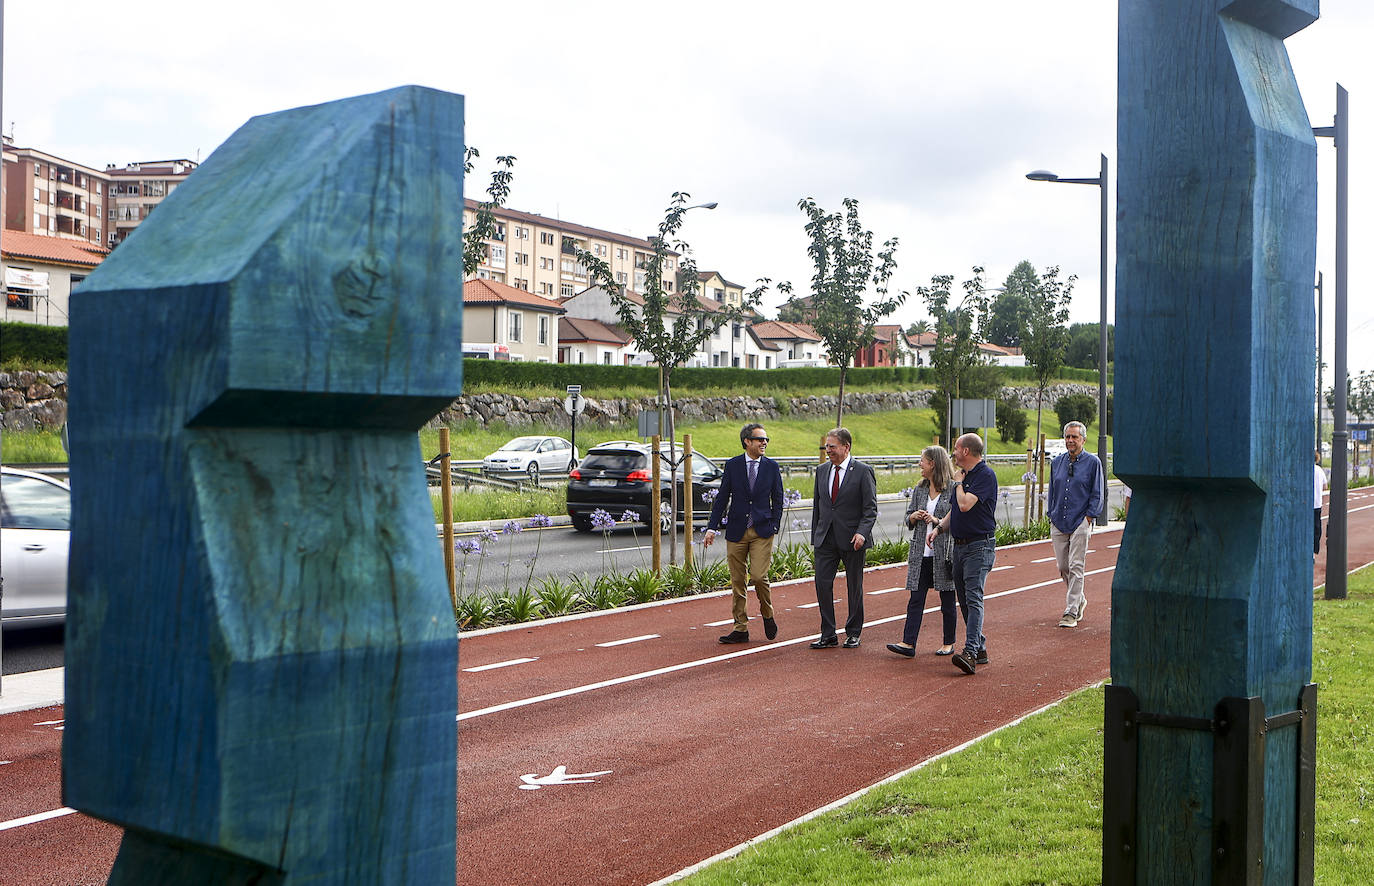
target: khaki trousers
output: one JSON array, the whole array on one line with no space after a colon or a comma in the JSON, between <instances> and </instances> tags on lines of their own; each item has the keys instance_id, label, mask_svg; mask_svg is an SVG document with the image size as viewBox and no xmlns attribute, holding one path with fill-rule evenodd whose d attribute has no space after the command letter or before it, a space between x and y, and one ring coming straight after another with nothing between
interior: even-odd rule
<instances>
[{"instance_id":1,"label":"khaki trousers","mask_svg":"<svg viewBox=\"0 0 1374 886\"><path fill-rule=\"evenodd\" d=\"M754 528L749 527L739 542L726 542L727 561L729 566L732 587L734 631L747 632L748 625L746 589L748 580L752 579L763 618L774 618L768 574L775 536L760 537Z\"/></svg>"}]
</instances>

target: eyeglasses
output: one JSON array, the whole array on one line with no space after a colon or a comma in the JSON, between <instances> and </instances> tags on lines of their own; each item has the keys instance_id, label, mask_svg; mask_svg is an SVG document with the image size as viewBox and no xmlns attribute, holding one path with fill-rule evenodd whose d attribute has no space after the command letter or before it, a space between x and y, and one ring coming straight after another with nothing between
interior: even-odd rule
<instances>
[{"instance_id":1,"label":"eyeglasses","mask_svg":"<svg viewBox=\"0 0 1374 886\"><path fill-rule=\"evenodd\" d=\"M764 442L768 442L770 438L766 437L751 436L752 437L745 438L752 441Z\"/></svg>"}]
</instances>

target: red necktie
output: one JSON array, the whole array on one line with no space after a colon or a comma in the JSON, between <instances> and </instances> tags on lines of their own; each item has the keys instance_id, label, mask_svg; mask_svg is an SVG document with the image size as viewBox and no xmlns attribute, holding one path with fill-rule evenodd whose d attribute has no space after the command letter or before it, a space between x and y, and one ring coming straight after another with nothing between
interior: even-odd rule
<instances>
[{"instance_id":1,"label":"red necktie","mask_svg":"<svg viewBox=\"0 0 1374 886\"><path fill-rule=\"evenodd\" d=\"M831 469L832 471L831 500L833 504L838 494L839 486L840 468L837 466Z\"/></svg>"}]
</instances>

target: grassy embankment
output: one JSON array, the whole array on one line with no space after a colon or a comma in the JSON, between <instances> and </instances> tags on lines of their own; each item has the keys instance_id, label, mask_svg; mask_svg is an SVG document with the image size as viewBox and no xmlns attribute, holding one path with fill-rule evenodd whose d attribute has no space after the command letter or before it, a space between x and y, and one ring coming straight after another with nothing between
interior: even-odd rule
<instances>
[{"instance_id":1,"label":"grassy embankment","mask_svg":"<svg viewBox=\"0 0 1374 886\"><path fill-rule=\"evenodd\" d=\"M785 832L681 881L688 886L750 883L855 886L859 884L1097 884L1101 882L1103 694L1099 687L1078 692L1057 706L868 793L849 804ZM1374 773L1369 765L1369 746L1374 733L1374 566L1350 576L1348 600L1325 601L1318 592L1314 608L1313 680L1319 684L1315 859L1317 884L1366 884L1374 851Z\"/></svg>"}]
</instances>

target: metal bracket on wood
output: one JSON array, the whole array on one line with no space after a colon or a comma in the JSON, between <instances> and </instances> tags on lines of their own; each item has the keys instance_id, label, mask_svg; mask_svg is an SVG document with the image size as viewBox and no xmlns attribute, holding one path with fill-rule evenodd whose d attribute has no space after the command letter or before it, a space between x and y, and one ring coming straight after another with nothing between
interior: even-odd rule
<instances>
[{"instance_id":1,"label":"metal bracket on wood","mask_svg":"<svg viewBox=\"0 0 1374 886\"><path fill-rule=\"evenodd\" d=\"M1222 698L1210 719L1139 711L1139 700L1130 688L1110 684L1105 687L1104 741L1103 882L1133 886L1136 882L1137 825L1138 731L1142 726L1211 732L1213 736L1213 845L1211 881L1215 886L1246 886L1263 882L1264 758L1268 731L1292 725L1298 725L1296 801L1297 807L1295 883L1304 886L1313 883L1314 859L1316 711L1316 684L1308 684L1300 691L1298 709L1266 718L1260 698Z\"/></svg>"}]
</instances>

